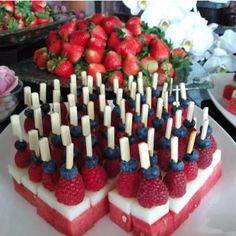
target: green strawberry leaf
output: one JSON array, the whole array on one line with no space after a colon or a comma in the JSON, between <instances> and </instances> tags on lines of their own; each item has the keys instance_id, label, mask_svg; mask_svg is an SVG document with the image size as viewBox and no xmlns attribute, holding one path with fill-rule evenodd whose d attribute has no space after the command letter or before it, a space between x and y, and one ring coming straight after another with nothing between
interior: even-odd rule
<instances>
[{"instance_id":1,"label":"green strawberry leaf","mask_svg":"<svg viewBox=\"0 0 236 236\"><path fill-rule=\"evenodd\" d=\"M137 56L140 60L142 58L148 56L149 52L149 46L148 45L144 43L144 45L141 51L141 52L138 53Z\"/></svg>"},{"instance_id":2,"label":"green strawberry leaf","mask_svg":"<svg viewBox=\"0 0 236 236\"><path fill-rule=\"evenodd\" d=\"M0 5L0 21L1 23L4 19L6 12L5 8L3 7L5 6Z\"/></svg>"},{"instance_id":3,"label":"green strawberry leaf","mask_svg":"<svg viewBox=\"0 0 236 236\"><path fill-rule=\"evenodd\" d=\"M116 24L114 27L116 33L121 40L125 39L125 34L126 36L125 32L123 32L121 28L119 28Z\"/></svg>"},{"instance_id":4,"label":"green strawberry leaf","mask_svg":"<svg viewBox=\"0 0 236 236\"><path fill-rule=\"evenodd\" d=\"M16 30L18 26L18 25L17 21L13 18L9 18L7 21L7 25L9 30Z\"/></svg>"},{"instance_id":5,"label":"green strawberry leaf","mask_svg":"<svg viewBox=\"0 0 236 236\"><path fill-rule=\"evenodd\" d=\"M81 76L81 72L83 71L87 71L88 64L86 62L85 58L83 57L74 65L75 73L77 76Z\"/></svg>"},{"instance_id":6,"label":"green strawberry leaf","mask_svg":"<svg viewBox=\"0 0 236 236\"><path fill-rule=\"evenodd\" d=\"M28 15L25 21L26 24L28 25L35 20L35 15L32 13Z\"/></svg>"},{"instance_id":7,"label":"green strawberry leaf","mask_svg":"<svg viewBox=\"0 0 236 236\"><path fill-rule=\"evenodd\" d=\"M16 9L18 14L20 14L18 13L22 14L26 15L31 13L32 3L29 1L20 1L16 3L15 6Z\"/></svg>"},{"instance_id":8,"label":"green strawberry leaf","mask_svg":"<svg viewBox=\"0 0 236 236\"><path fill-rule=\"evenodd\" d=\"M45 19L49 18L50 15L49 12L45 11L46 12L38 12L37 15L40 19L41 18Z\"/></svg>"}]
</instances>

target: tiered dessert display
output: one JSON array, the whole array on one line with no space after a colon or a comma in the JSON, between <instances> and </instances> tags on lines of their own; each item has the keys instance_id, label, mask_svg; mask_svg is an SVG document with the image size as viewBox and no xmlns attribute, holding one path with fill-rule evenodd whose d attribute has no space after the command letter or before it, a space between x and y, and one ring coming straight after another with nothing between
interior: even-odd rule
<instances>
[{"instance_id":1,"label":"tiered dessert display","mask_svg":"<svg viewBox=\"0 0 236 236\"><path fill-rule=\"evenodd\" d=\"M117 78L120 86L127 80L129 75L137 76L140 71L143 72L144 84L151 86L152 74L157 72L159 76L159 83L161 84L173 78L180 80L185 80L190 70L191 62L185 50L181 48L173 48L170 42L165 39L164 32L159 28L155 27L151 28L141 21L139 17L132 17L125 23L120 20L117 16L109 16L99 13L85 20L79 21L73 20L64 24L56 31L51 31L47 39L46 46L35 51L33 59L39 69L46 70L51 73L55 74L61 78L69 78L73 72L80 77L81 71L86 70L88 74L95 78L96 72L103 74L103 82L108 84L112 87L114 79Z\"/></svg>"},{"instance_id":2,"label":"tiered dessert display","mask_svg":"<svg viewBox=\"0 0 236 236\"><path fill-rule=\"evenodd\" d=\"M221 153L212 134L212 129L209 125L208 108L203 111L203 123L199 132L195 125L194 114L194 104L187 99L184 83L180 85L181 91L179 100L179 91L178 86L174 97L166 82L161 93L157 90L158 75L154 73L154 82L153 87L143 88L143 75L139 72L138 87L131 75L130 80L130 89L125 100L117 79L114 80L114 90L117 95L115 101L107 101L104 92L105 85L101 83L101 74L97 73L95 79L83 72L81 76L83 86L77 90L77 81L74 75L71 76L70 89L68 96L68 104L60 101L60 82L55 79L53 94L53 104L47 104L45 85L40 84L40 95L31 92L29 88L25 88L25 102L28 106L24 123L25 134L22 130L19 116L14 114L11 118L13 133L18 139L15 143L16 152L15 157L15 162L9 165L9 173L12 177L16 191L37 208L37 213L56 229L66 235L82 235L92 227L101 218L109 212L111 220L128 232L132 231L134 235L144 235L148 236L161 235L171 235L184 221L199 204L201 200L217 181L221 175ZM93 81L97 82L95 87Z\"/></svg>"}]
</instances>

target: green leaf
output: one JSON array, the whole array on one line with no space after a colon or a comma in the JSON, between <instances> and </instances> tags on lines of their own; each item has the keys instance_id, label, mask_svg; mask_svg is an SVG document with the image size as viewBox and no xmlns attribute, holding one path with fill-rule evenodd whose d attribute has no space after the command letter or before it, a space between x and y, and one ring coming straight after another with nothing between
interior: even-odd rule
<instances>
[{"instance_id":1,"label":"green leaf","mask_svg":"<svg viewBox=\"0 0 236 236\"><path fill-rule=\"evenodd\" d=\"M9 30L16 30L18 26L18 25L17 21L13 18L9 18L7 22L7 25Z\"/></svg>"},{"instance_id":2,"label":"green leaf","mask_svg":"<svg viewBox=\"0 0 236 236\"><path fill-rule=\"evenodd\" d=\"M145 43L141 51L141 52L138 53L137 56L139 59L144 58L142 57L148 56L149 52L149 46L146 44Z\"/></svg>"},{"instance_id":3,"label":"green leaf","mask_svg":"<svg viewBox=\"0 0 236 236\"><path fill-rule=\"evenodd\" d=\"M39 18L44 18L45 19L49 18L49 12L45 11L46 12L38 12L37 15Z\"/></svg>"},{"instance_id":4,"label":"green leaf","mask_svg":"<svg viewBox=\"0 0 236 236\"><path fill-rule=\"evenodd\" d=\"M22 14L26 14L26 15L31 13L32 3L29 1L19 1L21 2L17 2L15 5L15 9L16 8L18 13Z\"/></svg>"},{"instance_id":5,"label":"green leaf","mask_svg":"<svg viewBox=\"0 0 236 236\"><path fill-rule=\"evenodd\" d=\"M125 34L126 36L125 32L123 32L121 28L119 28L116 24L114 27L116 33L121 40L124 39L125 39Z\"/></svg>"},{"instance_id":6,"label":"green leaf","mask_svg":"<svg viewBox=\"0 0 236 236\"><path fill-rule=\"evenodd\" d=\"M83 56L75 65L75 74L78 76L80 76L82 71L87 71L88 64L87 64L85 59Z\"/></svg>"},{"instance_id":7,"label":"green leaf","mask_svg":"<svg viewBox=\"0 0 236 236\"><path fill-rule=\"evenodd\" d=\"M5 8L3 7L5 6L0 5L0 21L1 23L4 19L6 12Z\"/></svg>"}]
</instances>

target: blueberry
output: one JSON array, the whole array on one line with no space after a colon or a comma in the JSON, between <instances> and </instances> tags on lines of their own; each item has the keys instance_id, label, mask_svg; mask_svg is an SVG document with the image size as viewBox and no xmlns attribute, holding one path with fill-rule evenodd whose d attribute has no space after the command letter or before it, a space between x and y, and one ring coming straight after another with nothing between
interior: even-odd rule
<instances>
[{"instance_id":1,"label":"blueberry","mask_svg":"<svg viewBox=\"0 0 236 236\"><path fill-rule=\"evenodd\" d=\"M42 161L39 157L34 154L32 156L32 162L37 165L39 165L43 162Z\"/></svg>"},{"instance_id":2,"label":"blueberry","mask_svg":"<svg viewBox=\"0 0 236 236\"><path fill-rule=\"evenodd\" d=\"M19 141L21 140L17 140L15 143L15 147L18 151L22 151L26 149L27 144L25 140Z\"/></svg>"},{"instance_id":3,"label":"blueberry","mask_svg":"<svg viewBox=\"0 0 236 236\"><path fill-rule=\"evenodd\" d=\"M74 165L71 169L67 170L69 169L66 169L66 165L65 164L61 167L60 172L61 176L68 180L72 180L73 179L78 175L78 171L76 167Z\"/></svg>"},{"instance_id":4,"label":"blueberry","mask_svg":"<svg viewBox=\"0 0 236 236\"><path fill-rule=\"evenodd\" d=\"M118 131L125 131L125 124L121 123L119 123L117 127Z\"/></svg>"},{"instance_id":5,"label":"blueberry","mask_svg":"<svg viewBox=\"0 0 236 236\"><path fill-rule=\"evenodd\" d=\"M204 149L210 146L211 145L211 141L207 138L203 140L199 137L198 138L196 142L199 147L203 149Z\"/></svg>"},{"instance_id":6,"label":"blueberry","mask_svg":"<svg viewBox=\"0 0 236 236\"><path fill-rule=\"evenodd\" d=\"M24 111L24 115L28 118L33 118L33 110L29 108L28 108Z\"/></svg>"},{"instance_id":7,"label":"blueberry","mask_svg":"<svg viewBox=\"0 0 236 236\"><path fill-rule=\"evenodd\" d=\"M58 146L62 146L62 140L61 135L59 135L53 134L51 138L51 141L53 145Z\"/></svg>"},{"instance_id":8,"label":"blueberry","mask_svg":"<svg viewBox=\"0 0 236 236\"><path fill-rule=\"evenodd\" d=\"M152 89L152 96L157 98L160 97L161 93L162 92L158 89Z\"/></svg>"},{"instance_id":9,"label":"blueberry","mask_svg":"<svg viewBox=\"0 0 236 236\"><path fill-rule=\"evenodd\" d=\"M168 103L171 104L175 101L175 96L174 95L170 95L168 98Z\"/></svg>"},{"instance_id":10,"label":"blueberry","mask_svg":"<svg viewBox=\"0 0 236 236\"><path fill-rule=\"evenodd\" d=\"M156 166L152 166L147 169L144 169L143 172L143 176L147 179L152 179L156 178L160 176L160 171L159 167L155 165Z\"/></svg>"},{"instance_id":11,"label":"blueberry","mask_svg":"<svg viewBox=\"0 0 236 236\"><path fill-rule=\"evenodd\" d=\"M154 114L154 110L151 108L149 108L148 112L148 116L153 116Z\"/></svg>"},{"instance_id":12,"label":"blueberry","mask_svg":"<svg viewBox=\"0 0 236 236\"><path fill-rule=\"evenodd\" d=\"M184 162L182 160L178 160L177 164L176 162L175 162L171 159L169 162L169 166L171 170L175 172L182 171L184 168Z\"/></svg>"},{"instance_id":13,"label":"blueberry","mask_svg":"<svg viewBox=\"0 0 236 236\"><path fill-rule=\"evenodd\" d=\"M111 160L116 159L115 153L115 149L109 148L111 147L106 147L104 150L104 154L107 159Z\"/></svg>"},{"instance_id":14,"label":"blueberry","mask_svg":"<svg viewBox=\"0 0 236 236\"><path fill-rule=\"evenodd\" d=\"M141 116L136 114L133 116L133 119L136 124L137 123L141 122L142 120Z\"/></svg>"},{"instance_id":15,"label":"blueberry","mask_svg":"<svg viewBox=\"0 0 236 236\"><path fill-rule=\"evenodd\" d=\"M131 99L129 99L128 102L128 107L132 109L133 107L134 109L136 105L135 104L135 100Z\"/></svg>"},{"instance_id":16,"label":"blueberry","mask_svg":"<svg viewBox=\"0 0 236 236\"><path fill-rule=\"evenodd\" d=\"M141 94L141 98L140 101L141 99L141 104L146 104L146 96L142 95Z\"/></svg>"},{"instance_id":17,"label":"blueberry","mask_svg":"<svg viewBox=\"0 0 236 236\"><path fill-rule=\"evenodd\" d=\"M154 155L150 157L150 162L151 166L157 165L158 161L158 157L155 153Z\"/></svg>"},{"instance_id":18,"label":"blueberry","mask_svg":"<svg viewBox=\"0 0 236 236\"><path fill-rule=\"evenodd\" d=\"M213 131L212 127L208 125L207 133L207 137L210 137L208 136L212 135ZM202 125L200 128L200 133L202 130Z\"/></svg>"},{"instance_id":19,"label":"blueberry","mask_svg":"<svg viewBox=\"0 0 236 236\"><path fill-rule=\"evenodd\" d=\"M131 172L136 171L138 167L138 163L137 160L131 159L131 160L127 162L128 161L124 161L122 160L120 164L121 170L125 172Z\"/></svg>"},{"instance_id":20,"label":"blueberry","mask_svg":"<svg viewBox=\"0 0 236 236\"><path fill-rule=\"evenodd\" d=\"M196 123L194 119L192 119L191 123L189 120L185 119L183 123L184 127L185 127L189 129L193 128L194 127Z\"/></svg>"},{"instance_id":21,"label":"blueberry","mask_svg":"<svg viewBox=\"0 0 236 236\"><path fill-rule=\"evenodd\" d=\"M148 130L146 127L139 127L136 132L136 133L138 137L138 138L142 140L147 138Z\"/></svg>"},{"instance_id":22,"label":"blueberry","mask_svg":"<svg viewBox=\"0 0 236 236\"><path fill-rule=\"evenodd\" d=\"M166 121L170 118L170 113L167 111L163 111L162 116L165 122Z\"/></svg>"},{"instance_id":23,"label":"blueberry","mask_svg":"<svg viewBox=\"0 0 236 236\"><path fill-rule=\"evenodd\" d=\"M97 99L97 95L94 93L93 93L89 95L90 101L96 101Z\"/></svg>"},{"instance_id":24,"label":"blueberry","mask_svg":"<svg viewBox=\"0 0 236 236\"><path fill-rule=\"evenodd\" d=\"M169 149L171 146L171 141L165 137L161 137L160 142L160 144L161 148L165 149Z\"/></svg>"},{"instance_id":25,"label":"blueberry","mask_svg":"<svg viewBox=\"0 0 236 236\"><path fill-rule=\"evenodd\" d=\"M159 119L158 117L155 117L152 122L154 128L158 129L162 127L164 123L164 119L163 118Z\"/></svg>"},{"instance_id":26,"label":"blueberry","mask_svg":"<svg viewBox=\"0 0 236 236\"><path fill-rule=\"evenodd\" d=\"M191 102L187 99L183 100L185 99L181 99L180 102L181 107L185 109L188 108L189 102Z\"/></svg>"},{"instance_id":27,"label":"blueberry","mask_svg":"<svg viewBox=\"0 0 236 236\"><path fill-rule=\"evenodd\" d=\"M90 120L90 123L91 129L95 129L98 125L97 121L94 119L95 120Z\"/></svg>"},{"instance_id":28,"label":"blueberry","mask_svg":"<svg viewBox=\"0 0 236 236\"><path fill-rule=\"evenodd\" d=\"M43 104L41 105L42 113L45 114L46 114L50 112L51 108L49 104Z\"/></svg>"},{"instance_id":29,"label":"blueberry","mask_svg":"<svg viewBox=\"0 0 236 236\"><path fill-rule=\"evenodd\" d=\"M119 106L115 106L113 110L114 114L116 117L120 117L121 115L121 111Z\"/></svg>"},{"instance_id":30,"label":"blueberry","mask_svg":"<svg viewBox=\"0 0 236 236\"><path fill-rule=\"evenodd\" d=\"M132 144L136 142L137 138L136 136L132 135L128 137L129 139L129 143Z\"/></svg>"},{"instance_id":31,"label":"blueberry","mask_svg":"<svg viewBox=\"0 0 236 236\"><path fill-rule=\"evenodd\" d=\"M187 153L184 155L184 159L187 161L192 162L197 161L199 158L199 153L195 148L191 154Z\"/></svg>"},{"instance_id":32,"label":"blueberry","mask_svg":"<svg viewBox=\"0 0 236 236\"><path fill-rule=\"evenodd\" d=\"M81 107L82 112L87 113L87 105L83 104Z\"/></svg>"},{"instance_id":33,"label":"blueberry","mask_svg":"<svg viewBox=\"0 0 236 236\"><path fill-rule=\"evenodd\" d=\"M173 130L173 134L179 138L185 138L187 135L187 129L186 128L182 126L181 128L174 128Z\"/></svg>"},{"instance_id":34,"label":"blueberry","mask_svg":"<svg viewBox=\"0 0 236 236\"><path fill-rule=\"evenodd\" d=\"M71 135L73 138L77 138L82 137L82 127L80 126L70 126L70 129Z\"/></svg>"},{"instance_id":35,"label":"blueberry","mask_svg":"<svg viewBox=\"0 0 236 236\"><path fill-rule=\"evenodd\" d=\"M182 110L184 109L180 106L176 107L178 106L173 106L172 109L172 113L175 114L177 110Z\"/></svg>"},{"instance_id":36,"label":"blueberry","mask_svg":"<svg viewBox=\"0 0 236 236\"><path fill-rule=\"evenodd\" d=\"M57 167L55 161L53 160L49 160L51 161L43 162L42 167L44 172L48 174L54 173L55 172Z\"/></svg>"},{"instance_id":37,"label":"blueberry","mask_svg":"<svg viewBox=\"0 0 236 236\"><path fill-rule=\"evenodd\" d=\"M93 168L97 165L98 161L98 158L95 156L91 156L93 157L85 157L85 163L86 167L90 168L89 169Z\"/></svg>"}]
</instances>

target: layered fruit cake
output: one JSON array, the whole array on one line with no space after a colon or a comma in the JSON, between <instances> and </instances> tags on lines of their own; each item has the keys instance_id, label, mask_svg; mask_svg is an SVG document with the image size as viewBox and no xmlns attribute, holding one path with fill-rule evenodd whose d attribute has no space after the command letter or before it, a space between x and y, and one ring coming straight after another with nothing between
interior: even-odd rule
<instances>
[{"instance_id":1,"label":"layered fruit cake","mask_svg":"<svg viewBox=\"0 0 236 236\"><path fill-rule=\"evenodd\" d=\"M72 74L70 84L70 92L65 103L61 97L60 80L54 80L53 99L52 105L47 103L46 86L43 82L40 86L40 93L32 93L29 87L24 88L24 101L28 107L24 113L26 117L22 125L18 115L13 115L11 119L13 134L17 139L15 143L16 152L14 162L7 167L13 180L16 191L37 209L37 214L60 232L66 235L82 235L94 226L96 222L109 212L111 220L126 231L131 232L135 235L159 236L171 235L184 221L199 204L201 200L221 176L221 152L218 148L208 118L208 108L204 108L202 124L199 130L196 125L197 121L194 116L194 103L188 100L184 84L180 84L173 90L166 82L161 90L157 87L158 76L154 73L152 87L143 87L143 78L140 72L137 82L130 78L130 86L124 99L123 89L119 87L118 81L114 80L114 92L116 96L115 101L107 101L104 90L105 86L101 82L101 76L98 72L95 79L83 72L81 73L83 85L79 90L76 77Z\"/></svg>"}]
</instances>

